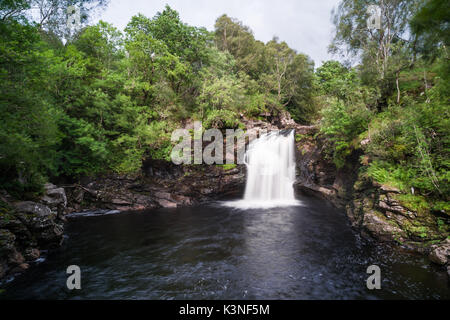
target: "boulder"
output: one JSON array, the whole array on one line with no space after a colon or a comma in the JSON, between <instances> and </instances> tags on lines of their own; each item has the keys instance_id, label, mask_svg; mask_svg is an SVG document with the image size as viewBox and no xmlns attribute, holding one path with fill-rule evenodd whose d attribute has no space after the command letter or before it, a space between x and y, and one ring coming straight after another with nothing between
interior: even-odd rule
<instances>
[{"instance_id":1,"label":"boulder","mask_svg":"<svg viewBox=\"0 0 450 320\"><path fill-rule=\"evenodd\" d=\"M14 204L16 209L18 218L26 227L30 232L33 238L37 240L40 245L59 245L63 238L63 233L64 229L63 224L59 219L57 222L57 215L49 209L50 208L42 204L33 202L21 202Z\"/></svg>"},{"instance_id":2,"label":"boulder","mask_svg":"<svg viewBox=\"0 0 450 320\"><path fill-rule=\"evenodd\" d=\"M174 202L173 202L163 199L158 199L157 201L161 207L166 208L176 208L179 206Z\"/></svg>"},{"instance_id":3,"label":"boulder","mask_svg":"<svg viewBox=\"0 0 450 320\"><path fill-rule=\"evenodd\" d=\"M378 203L378 207L384 211L398 214L403 215L410 218L414 218L415 214L409 211L402 206L397 203L394 203L380 200Z\"/></svg>"},{"instance_id":4,"label":"boulder","mask_svg":"<svg viewBox=\"0 0 450 320\"><path fill-rule=\"evenodd\" d=\"M51 184L46 184L45 187L46 192L44 196L41 200L45 204L52 206L62 205L64 207L68 206L67 205L67 199L66 194L64 188L59 188Z\"/></svg>"},{"instance_id":5,"label":"boulder","mask_svg":"<svg viewBox=\"0 0 450 320\"><path fill-rule=\"evenodd\" d=\"M12 273L21 273L29 268L28 262L34 261L40 257L40 249L48 249L59 246L63 240L64 224L64 215L67 204L67 200L64 188L59 188L51 184L45 184L45 195L36 201L16 201L5 192L1 192L1 199L8 204L8 209L0 214L0 278Z\"/></svg>"},{"instance_id":6,"label":"boulder","mask_svg":"<svg viewBox=\"0 0 450 320\"><path fill-rule=\"evenodd\" d=\"M25 250L25 254L24 256L27 261L33 261L37 260L40 256L40 252L39 249L35 248L29 248Z\"/></svg>"},{"instance_id":7,"label":"boulder","mask_svg":"<svg viewBox=\"0 0 450 320\"><path fill-rule=\"evenodd\" d=\"M392 193L399 194L402 192L397 188L385 185L379 185L379 189L384 193Z\"/></svg>"},{"instance_id":8,"label":"boulder","mask_svg":"<svg viewBox=\"0 0 450 320\"><path fill-rule=\"evenodd\" d=\"M22 213L28 215L32 215L44 218L48 217L52 215L52 212L49 207L39 203L27 201L28 202L21 202L14 204L14 206L17 211L17 212Z\"/></svg>"},{"instance_id":9,"label":"boulder","mask_svg":"<svg viewBox=\"0 0 450 320\"><path fill-rule=\"evenodd\" d=\"M14 252L9 255L8 258L8 263L12 265L20 265L24 263L25 263L25 259L21 253L15 250L14 251Z\"/></svg>"},{"instance_id":10,"label":"boulder","mask_svg":"<svg viewBox=\"0 0 450 320\"><path fill-rule=\"evenodd\" d=\"M449 239L445 240L442 244L433 246L431 252L429 256L429 259L433 262L440 265L445 265L450 262L450 241Z\"/></svg>"},{"instance_id":11,"label":"boulder","mask_svg":"<svg viewBox=\"0 0 450 320\"><path fill-rule=\"evenodd\" d=\"M370 234L372 236L382 241L393 241L400 238L404 237L406 235L404 231L392 223L389 223L383 215L373 210L370 210L365 212L363 220L363 226Z\"/></svg>"}]
</instances>

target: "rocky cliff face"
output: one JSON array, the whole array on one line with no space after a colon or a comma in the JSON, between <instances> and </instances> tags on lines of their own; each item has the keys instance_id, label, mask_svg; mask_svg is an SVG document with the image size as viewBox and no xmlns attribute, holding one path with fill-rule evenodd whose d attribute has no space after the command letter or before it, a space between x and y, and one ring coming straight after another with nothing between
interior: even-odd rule
<instances>
[{"instance_id":1,"label":"rocky cliff face","mask_svg":"<svg viewBox=\"0 0 450 320\"><path fill-rule=\"evenodd\" d=\"M297 177L296 188L300 189L305 192L314 194L322 197L331 202L337 207L343 208L352 199L353 189L353 185L357 178L359 166L357 160L358 154L352 155L353 160L349 166L338 170L334 164L327 157L324 150L324 141L317 137L318 127L303 127L303 130L296 130L296 141L297 153L296 157L297 163Z\"/></svg>"},{"instance_id":2,"label":"rocky cliff face","mask_svg":"<svg viewBox=\"0 0 450 320\"><path fill-rule=\"evenodd\" d=\"M240 197L244 194L246 169L244 165L232 166L218 166L214 165L208 166L177 166L169 162L149 160L144 163L142 172L137 175L128 176L109 175L92 179L84 179L77 185L67 187L66 191L68 195L68 212L103 209L125 211L136 211L164 207L171 208L181 206L188 206L208 201L230 197ZM268 131L292 128L302 132L309 132L310 127L298 126L286 112L275 117L269 122L265 121L242 119L247 130L255 130ZM193 130L193 123L188 123L185 128Z\"/></svg>"},{"instance_id":3,"label":"rocky cliff face","mask_svg":"<svg viewBox=\"0 0 450 320\"><path fill-rule=\"evenodd\" d=\"M324 141L317 137L316 131L312 130L297 136L297 188L317 195L330 201L336 206L345 210L354 228L360 231L363 236L374 238L383 242L392 242L403 246L409 249L420 252L429 256L431 261L447 268L450 276L450 227L450 216L444 213L437 214L425 209L412 209L416 207L410 203L408 195L395 188L379 184L360 172L361 165L359 159L363 153L356 151L348 157L346 166L340 170L328 159L324 149Z\"/></svg>"},{"instance_id":4,"label":"rocky cliff face","mask_svg":"<svg viewBox=\"0 0 450 320\"><path fill-rule=\"evenodd\" d=\"M45 193L41 198L34 201L29 201L21 202L14 199L5 192L0 193L1 206L0 211L0 279L8 275L19 273L29 268L29 264L38 259L43 251L59 246L63 239L65 217L64 217L67 200L65 192L63 188L59 188L51 184L45 185Z\"/></svg>"},{"instance_id":5,"label":"rocky cliff face","mask_svg":"<svg viewBox=\"0 0 450 320\"><path fill-rule=\"evenodd\" d=\"M169 208L194 205L200 203L243 193L245 185L245 167L241 166L230 169L222 166L187 166L179 167L168 163L156 161L157 162L146 163L141 174L134 176L118 176L112 175L91 179L84 179L80 184L67 188L67 192L69 201L68 212L79 212L85 210L92 210L103 209L123 211L138 211L164 207Z\"/></svg>"}]
</instances>

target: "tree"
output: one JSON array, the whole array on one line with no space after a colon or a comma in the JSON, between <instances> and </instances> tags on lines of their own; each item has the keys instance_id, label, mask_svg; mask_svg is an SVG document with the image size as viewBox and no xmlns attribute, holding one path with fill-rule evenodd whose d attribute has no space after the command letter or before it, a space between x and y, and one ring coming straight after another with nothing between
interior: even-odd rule
<instances>
[{"instance_id":1,"label":"tree","mask_svg":"<svg viewBox=\"0 0 450 320\"><path fill-rule=\"evenodd\" d=\"M198 28L187 25L181 21L178 12L166 5L165 10L157 13L154 18L149 19L141 14L133 17L126 29L127 34L132 37L137 33L142 32L153 39L158 40L165 44L169 53L180 58L181 62L186 62L191 65L194 71L199 70L206 62L207 55L204 49L213 38L205 28Z\"/></svg>"},{"instance_id":2,"label":"tree","mask_svg":"<svg viewBox=\"0 0 450 320\"><path fill-rule=\"evenodd\" d=\"M351 56L361 58L362 66L361 71L366 74L362 78L365 84L376 84L382 92L382 98L379 104L380 109L385 104L395 87L394 83L401 71L411 66L414 62L412 55L404 53L413 49L416 42L414 35L409 30L409 19L416 10L421 0L381 0L377 1L359 0L343 0L339 6L337 11L333 13L333 18L336 29L336 33L330 48L331 53L346 53ZM381 10L381 29L377 30L369 28L367 21L369 17L368 9L369 5L378 5Z\"/></svg>"},{"instance_id":3,"label":"tree","mask_svg":"<svg viewBox=\"0 0 450 320\"><path fill-rule=\"evenodd\" d=\"M8 20L23 20L24 18L24 12L29 9L30 9L30 1L26 0L3 0L0 4L0 21L5 22Z\"/></svg>"},{"instance_id":4,"label":"tree","mask_svg":"<svg viewBox=\"0 0 450 320\"><path fill-rule=\"evenodd\" d=\"M429 0L424 3L412 19L410 24L413 33L419 38L420 44L419 48L422 53L435 57L439 47L443 45L447 59L448 57L447 48L450 43L450 2L443 0Z\"/></svg>"},{"instance_id":5,"label":"tree","mask_svg":"<svg viewBox=\"0 0 450 320\"><path fill-rule=\"evenodd\" d=\"M313 105L312 96L314 68L314 63L305 55L299 54L288 46L285 42L278 42L278 39L275 38L266 45L266 60L268 63L268 69L262 78L264 82L263 86L270 90L275 94L279 109L288 108L295 120L307 123L312 112L311 107Z\"/></svg>"},{"instance_id":6,"label":"tree","mask_svg":"<svg viewBox=\"0 0 450 320\"><path fill-rule=\"evenodd\" d=\"M267 63L265 59L265 45L260 41L256 41L251 30L241 22L236 19L231 18L226 15L223 15L216 20L215 29L215 42L217 47L220 50L228 52L233 55L236 60L237 71L241 71L250 75L252 79L258 79L265 70Z\"/></svg>"},{"instance_id":7,"label":"tree","mask_svg":"<svg viewBox=\"0 0 450 320\"><path fill-rule=\"evenodd\" d=\"M34 21L39 25L40 29L57 35L61 38L67 37L69 31L67 28L68 12L69 6L74 6L80 8L80 22L86 22L89 18L90 14L95 10L105 8L109 2L109 0L2 0L2 3L0 7L0 17L3 16L2 20L11 17L23 17L27 16L28 20Z\"/></svg>"},{"instance_id":8,"label":"tree","mask_svg":"<svg viewBox=\"0 0 450 320\"><path fill-rule=\"evenodd\" d=\"M60 139L57 123L60 113L59 109L54 104L48 89L53 86L53 75L50 68L59 62L46 44L40 40L40 35L34 27L26 23L20 23L11 18L0 23L0 86L0 184L15 191L34 190L38 189L46 176L57 173L56 163L58 159L57 145Z\"/></svg>"}]
</instances>

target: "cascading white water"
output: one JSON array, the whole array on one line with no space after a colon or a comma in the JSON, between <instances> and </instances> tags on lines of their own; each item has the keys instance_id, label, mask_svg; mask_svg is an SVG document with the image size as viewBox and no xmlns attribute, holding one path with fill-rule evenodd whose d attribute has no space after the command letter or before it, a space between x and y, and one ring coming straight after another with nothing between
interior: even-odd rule
<instances>
[{"instance_id":1,"label":"cascading white water","mask_svg":"<svg viewBox=\"0 0 450 320\"><path fill-rule=\"evenodd\" d=\"M246 188L244 200L249 201L290 201L295 200L293 186L295 179L294 135L292 130L288 135L273 133L267 134L256 140L251 143L245 156L245 161L248 171Z\"/></svg>"},{"instance_id":2,"label":"cascading white water","mask_svg":"<svg viewBox=\"0 0 450 320\"><path fill-rule=\"evenodd\" d=\"M284 133L274 132L266 134L251 142L245 155L245 163L247 167L247 179L244 200L228 203L229 206L246 209L251 208L265 208L297 205L300 203L295 200L293 183L294 185L296 172L295 157L295 143L294 130Z\"/></svg>"}]
</instances>

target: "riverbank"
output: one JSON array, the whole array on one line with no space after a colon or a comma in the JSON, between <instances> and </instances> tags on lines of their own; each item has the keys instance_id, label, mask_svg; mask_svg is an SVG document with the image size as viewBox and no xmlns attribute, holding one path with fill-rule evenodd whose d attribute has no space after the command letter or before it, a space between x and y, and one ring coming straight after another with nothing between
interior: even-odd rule
<instances>
[{"instance_id":1,"label":"riverbank","mask_svg":"<svg viewBox=\"0 0 450 320\"><path fill-rule=\"evenodd\" d=\"M382 242L391 243L427 256L432 262L448 273L450 280L450 217L448 212L430 210L424 203L426 199L418 195L407 194L391 186L381 184L366 176L364 168L364 161L359 161L364 155L363 147L354 151L349 155L345 166L338 169L327 157L325 150L325 140L313 132L309 134L297 134L297 180L296 187L327 200L337 207L345 210L354 228L364 236Z\"/></svg>"},{"instance_id":2,"label":"riverbank","mask_svg":"<svg viewBox=\"0 0 450 320\"><path fill-rule=\"evenodd\" d=\"M210 300L292 300L404 299L448 299L447 275L428 262L423 256L402 250L397 247L362 238L350 225L344 212L317 198L298 194L301 206L257 210L240 210L228 207L222 202L211 202L191 207L163 208L140 212L126 212L115 214L70 217L66 229L67 238L62 248L47 257L46 262L38 265L4 287L0 299L127 300L153 299L158 300L187 299ZM68 265L78 265L81 270L81 290L70 291L66 287L67 275L65 271ZM382 269L382 290L368 290L366 283L368 276L367 267L376 264Z\"/></svg>"},{"instance_id":3,"label":"riverbank","mask_svg":"<svg viewBox=\"0 0 450 320\"><path fill-rule=\"evenodd\" d=\"M113 174L81 179L78 183L59 187L50 184L46 185L44 195L30 202L17 201L3 191L1 200L4 204L0 218L0 278L27 270L32 262L39 258L42 252L59 246L63 240L65 215L77 212L104 210L124 212L168 208L180 208L198 205L225 198L236 199L242 197L245 187L246 169L244 165L206 166L177 166L167 162L147 160L138 174L125 176ZM404 200L408 197L397 189L376 183L361 174L360 151L356 151L347 159L349 164L339 170L324 154L324 141L318 134L318 129L313 126L299 126L288 117L282 117L271 123L260 121L246 121L249 129L296 129L297 191L305 192L325 199L336 207L345 211L354 229L366 237L398 245L426 256L450 274L450 257L449 222L445 215L423 210L415 210Z\"/></svg>"},{"instance_id":4,"label":"riverbank","mask_svg":"<svg viewBox=\"0 0 450 320\"><path fill-rule=\"evenodd\" d=\"M52 184L46 184L44 188L45 190L43 195L31 201L20 201L12 197L3 190L0 194L0 280L5 277L26 271L30 268L30 264L41 258L42 253L59 247L63 241L64 235L64 225L67 220L65 216L67 205L67 200L64 188L60 188Z\"/></svg>"}]
</instances>

